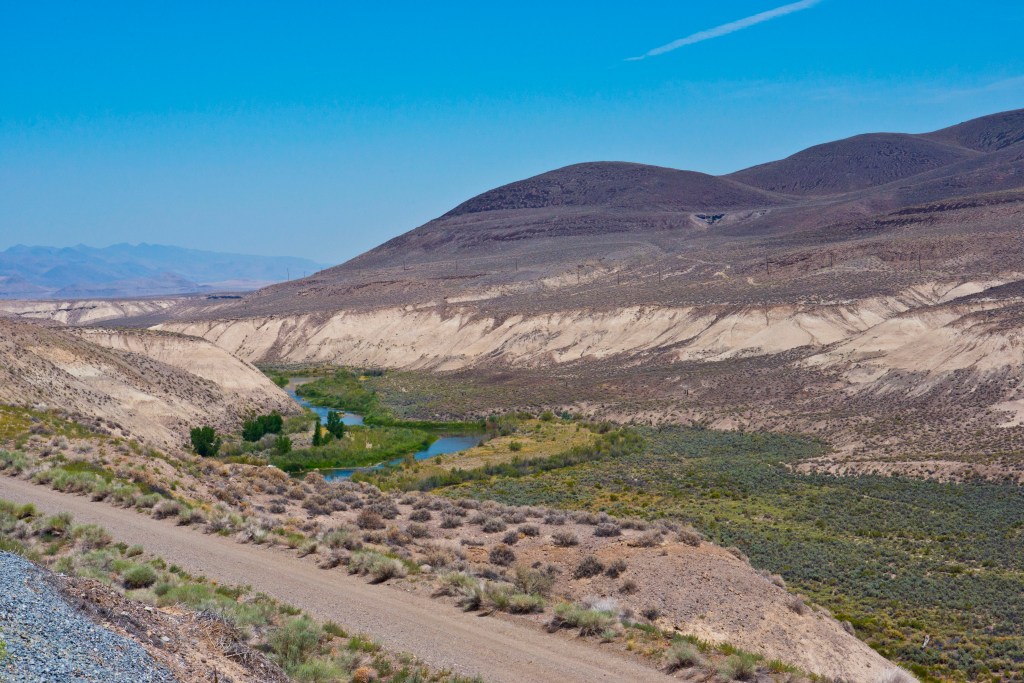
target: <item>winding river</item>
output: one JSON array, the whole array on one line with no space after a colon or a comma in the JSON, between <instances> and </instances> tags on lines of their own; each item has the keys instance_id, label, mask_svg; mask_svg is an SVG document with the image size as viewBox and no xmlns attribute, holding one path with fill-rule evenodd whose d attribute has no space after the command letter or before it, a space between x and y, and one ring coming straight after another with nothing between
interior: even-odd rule
<instances>
[{"instance_id":1,"label":"winding river","mask_svg":"<svg viewBox=\"0 0 1024 683\"><path fill-rule=\"evenodd\" d=\"M425 449L413 453L415 460L419 461L442 455L460 452L479 445L483 439L483 433L470 433L472 434L442 435ZM401 462L404 458L397 458L374 466L355 468L342 468L318 470L327 480L349 479L355 472L379 469L388 465ZM329 408L314 406L296 393L295 388L299 385L291 381L285 390L298 404L315 412L326 423ZM342 422L347 425L363 425L363 419L361 415L346 412L342 414Z\"/></svg>"}]
</instances>

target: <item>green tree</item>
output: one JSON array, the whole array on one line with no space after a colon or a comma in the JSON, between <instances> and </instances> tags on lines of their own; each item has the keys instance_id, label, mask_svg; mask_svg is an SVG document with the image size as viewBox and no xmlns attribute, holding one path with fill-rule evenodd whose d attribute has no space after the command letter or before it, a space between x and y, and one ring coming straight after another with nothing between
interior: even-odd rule
<instances>
[{"instance_id":1,"label":"green tree","mask_svg":"<svg viewBox=\"0 0 1024 683\"><path fill-rule=\"evenodd\" d=\"M214 429L208 426L193 428L190 433L192 449L199 455L205 457L213 457L217 455L222 444L221 438L217 436Z\"/></svg>"},{"instance_id":2,"label":"green tree","mask_svg":"<svg viewBox=\"0 0 1024 683\"><path fill-rule=\"evenodd\" d=\"M314 427L312 439L312 446L315 447L322 445L321 430L321 423L320 418L321 417L317 416L314 423Z\"/></svg>"},{"instance_id":3,"label":"green tree","mask_svg":"<svg viewBox=\"0 0 1024 683\"><path fill-rule=\"evenodd\" d=\"M283 455L291 451L292 445L291 439L287 436L282 434L277 437L274 444L275 449L279 455Z\"/></svg>"},{"instance_id":4,"label":"green tree","mask_svg":"<svg viewBox=\"0 0 1024 683\"><path fill-rule=\"evenodd\" d=\"M327 417L326 430L336 438L341 438L344 434L344 425L337 411L329 410Z\"/></svg>"}]
</instances>

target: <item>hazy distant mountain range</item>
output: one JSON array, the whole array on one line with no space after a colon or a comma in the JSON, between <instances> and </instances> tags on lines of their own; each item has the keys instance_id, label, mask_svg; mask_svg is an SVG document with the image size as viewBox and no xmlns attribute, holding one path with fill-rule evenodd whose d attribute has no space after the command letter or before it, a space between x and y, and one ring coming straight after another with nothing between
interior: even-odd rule
<instances>
[{"instance_id":1,"label":"hazy distant mountain range","mask_svg":"<svg viewBox=\"0 0 1024 683\"><path fill-rule=\"evenodd\" d=\"M126 297L181 294L198 292L251 290L273 283L314 273L327 266L303 258L258 256L213 252L142 243L137 245L118 244L102 248L79 245L71 247L15 246L0 252L0 298L61 298Z\"/></svg>"}]
</instances>

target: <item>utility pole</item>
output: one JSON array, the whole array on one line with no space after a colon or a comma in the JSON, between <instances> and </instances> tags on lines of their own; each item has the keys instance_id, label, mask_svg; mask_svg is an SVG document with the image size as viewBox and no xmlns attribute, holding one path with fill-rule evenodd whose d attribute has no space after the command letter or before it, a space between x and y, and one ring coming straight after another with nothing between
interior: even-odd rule
<instances>
[{"instance_id":1,"label":"utility pole","mask_svg":"<svg viewBox=\"0 0 1024 683\"><path fill-rule=\"evenodd\" d=\"M767 276L771 277L770 276L770 264L768 256L766 254L765 259L765 261Z\"/></svg>"},{"instance_id":2,"label":"utility pole","mask_svg":"<svg viewBox=\"0 0 1024 683\"><path fill-rule=\"evenodd\" d=\"M919 273L923 272L922 267L922 259L921 252L918 252L918 267Z\"/></svg>"},{"instance_id":3,"label":"utility pole","mask_svg":"<svg viewBox=\"0 0 1024 683\"><path fill-rule=\"evenodd\" d=\"M833 252L829 252L830 264L830 268L832 268L834 264L834 256Z\"/></svg>"}]
</instances>

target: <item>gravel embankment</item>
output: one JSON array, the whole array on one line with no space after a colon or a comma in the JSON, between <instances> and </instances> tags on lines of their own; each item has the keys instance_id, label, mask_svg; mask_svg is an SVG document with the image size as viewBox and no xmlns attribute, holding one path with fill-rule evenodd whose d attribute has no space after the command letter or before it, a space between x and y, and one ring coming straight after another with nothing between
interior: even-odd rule
<instances>
[{"instance_id":1,"label":"gravel embankment","mask_svg":"<svg viewBox=\"0 0 1024 683\"><path fill-rule=\"evenodd\" d=\"M0 680L23 683L175 683L176 679L156 663L140 645L95 624L64 601L47 573L19 556L0 551L0 636L6 644L7 656L0 664Z\"/></svg>"}]
</instances>

